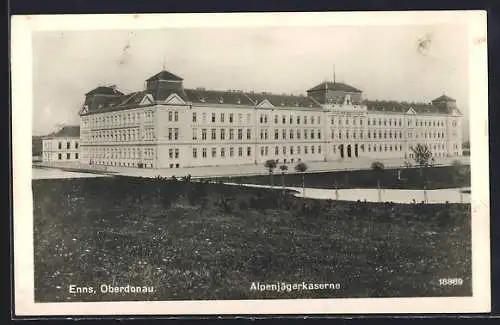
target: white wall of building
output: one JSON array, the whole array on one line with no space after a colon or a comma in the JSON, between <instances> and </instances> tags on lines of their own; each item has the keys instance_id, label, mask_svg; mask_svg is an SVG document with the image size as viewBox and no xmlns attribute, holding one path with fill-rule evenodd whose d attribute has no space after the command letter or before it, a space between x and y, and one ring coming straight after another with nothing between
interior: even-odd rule
<instances>
[{"instance_id":1,"label":"white wall of building","mask_svg":"<svg viewBox=\"0 0 500 325\"><path fill-rule=\"evenodd\" d=\"M79 145L79 138L61 137L63 138L58 138L42 139L42 162L60 162L75 161L79 161L79 154L80 150Z\"/></svg>"},{"instance_id":2,"label":"white wall of building","mask_svg":"<svg viewBox=\"0 0 500 325\"><path fill-rule=\"evenodd\" d=\"M362 105L332 105L322 108L238 106L207 104L191 105L178 100L118 111L98 113L81 117L80 132L81 152L80 159L81 163L131 167L160 168L174 168L204 166L217 166L241 164L261 164L270 159L278 160L280 164L302 161L332 161L364 158L368 159L405 158L411 160L411 147L419 143L428 145L435 157L461 155L462 138L460 117L441 114L417 114L413 112L369 111ZM51 153L46 159L55 159ZM349 158L348 147L352 150Z\"/></svg>"}]
</instances>

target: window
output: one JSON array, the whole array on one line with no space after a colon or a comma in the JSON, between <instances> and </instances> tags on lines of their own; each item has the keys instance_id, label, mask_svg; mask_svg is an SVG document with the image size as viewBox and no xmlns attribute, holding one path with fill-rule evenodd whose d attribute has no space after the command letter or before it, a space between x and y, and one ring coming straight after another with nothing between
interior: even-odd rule
<instances>
[{"instance_id":1,"label":"window","mask_svg":"<svg viewBox=\"0 0 500 325\"><path fill-rule=\"evenodd\" d=\"M193 129L192 132L192 140L197 140L197 129Z\"/></svg>"},{"instance_id":2,"label":"window","mask_svg":"<svg viewBox=\"0 0 500 325\"><path fill-rule=\"evenodd\" d=\"M172 119L172 111L169 111L168 114L168 121L170 121L171 123Z\"/></svg>"},{"instance_id":3,"label":"window","mask_svg":"<svg viewBox=\"0 0 500 325\"><path fill-rule=\"evenodd\" d=\"M290 148L290 155L293 155L294 153L294 148L292 145Z\"/></svg>"},{"instance_id":4,"label":"window","mask_svg":"<svg viewBox=\"0 0 500 325\"><path fill-rule=\"evenodd\" d=\"M168 128L168 140L172 140L172 128Z\"/></svg>"},{"instance_id":5,"label":"window","mask_svg":"<svg viewBox=\"0 0 500 325\"><path fill-rule=\"evenodd\" d=\"M232 140L234 139L234 129L229 129L229 139Z\"/></svg>"},{"instance_id":6,"label":"window","mask_svg":"<svg viewBox=\"0 0 500 325\"><path fill-rule=\"evenodd\" d=\"M290 139L294 139L294 133L292 129L290 129L289 133L289 137Z\"/></svg>"},{"instance_id":7,"label":"window","mask_svg":"<svg viewBox=\"0 0 500 325\"><path fill-rule=\"evenodd\" d=\"M61 160L62 159L62 155L60 152L58 155L58 160Z\"/></svg>"},{"instance_id":8,"label":"window","mask_svg":"<svg viewBox=\"0 0 500 325\"><path fill-rule=\"evenodd\" d=\"M261 156L264 156L264 147L259 148L261 149L260 152Z\"/></svg>"},{"instance_id":9,"label":"window","mask_svg":"<svg viewBox=\"0 0 500 325\"><path fill-rule=\"evenodd\" d=\"M243 118L243 114L239 113L238 116L238 123L242 123Z\"/></svg>"},{"instance_id":10,"label":"window","mask_svg":"<svg viewBox=\"0 0 500 325\"><path fill-rule=\"evenodd\" d=\"M179 117L178 113L176 110L174 113L174 121L178 121Z\"/></svg>"},{"instance_id":11,"label":"window","mask_svg":"<svg viewBox=\"0 0 500 325\"><path fill-rule=\"evenodd\" d=\"M297 124L300 124L300 118L298 115L297 117L296 121L297 119Z\"/></svg>"},{"instance_id":12,"label":"window","mask_svg":"<svg viewBox=\"0 0 500 325\"><path fill-rule=\"evenodd\" d=\"M212 140L216 140L216 129L214 128L215 129L211 129L211 138Z\"/></svg>"},{"instance_id":13,"label":"window","mask_svg":"<svg viewBox=\"0 0 500 325\"><path fill-rule=\"evenodd\" d=\"M206 140L207 138L207 131L206 129L202 129L202 140Z\"/></svg>"},{"instance_id":14,"label":"window","mask_svg":"<svg viewBox=\"0 0 500 325\"><path fill-rule=\"evenodd\" d=\"M243 156L243 152L242 147L239 147L238 150L238 156L241 157Z\"/></svg>"},{"instance_id":15,"label":"window","mask_svg":"<svg viewBox=\"0 0 500 325\"><path fill-rule=\"evenodd\" d=\"M197 156L197 148L193 148L193 158L195 158L196 160Z\"/></svg>"},{"instance_id":16,"label":"window","mask_svg":"<svg viewBox=\"0 0 500 325\"><path fill-rule=\"evenodd\" d=\"M260 118L260 123L263 123L263 116L261 113Z\"/></svg>"},{"instance_id":17,"label":"window","mask_svg":"<svg viewBox=\"0 0 500 325\"><path fill-rule=\"evenodd\" d=\"M204 148L202 150L202 157L205 158L207 157L207 150L208 149Z\"/></svg>"},{"instance_id":18,"label":"window","mask_svg":"<svg viewBox=\"0 0 500 325\"><path fill-rule=\"evenodd\" d=\"M230 157L233 157L234 155L234 148L232 147L231 146L229 151L230 153Z\"/></svg>"},{"instance_id":19,"label":"window","mask_svg":"<svg viewBox=\"0 0 500 325\"><path fill-rule=\"evenodd\" d=\"M75 159L79 159L79 157L78 153L75 153Z\"/></svg>"},{"instance_id":20,"label":"window","mask_svg":"<svg viewBox=\"0 0 500 325\"><path fill-rule=\"evenodd\" d=\"M251 113L247 113L247 117L246 122L249 123L251 122Z\"/></svg>"},{"instance_id":21,"label":"window","mask_svg":"<svg viewBox=\"0 0 500 325\"><path fill-rule=\"evenodd\" d=\"M274 117L274 123L277 124L278 122L278 117L276 114Z\"/></svg>"},{"instance_id":22,"label":"window","mask_svg":"<svg viewBox=\"0 0 500 325\"><path fill-rule=\"evenodd\" d=\"M277 147L275 147L275 155L278 155L279 153L279 148Z\"/></svg>"},{"instance_id":23,"label":"window","mask_svg":"<svg viewBox=\"0 0 500 325\"><path fill-rule=\"evenodd\" d=\"M204 113L206 112L202 113L202 122L203 124L206 123L206 113Z\"/></svg>"},{"instance_id":24,"label":"window","mask_svg":"<svg viewBox=\"0 0 500 325\"><path fill-rule=\"evenodd\" d=\"M179 149L175 149L175 157L176 159L179 158Z\"/></svg>"},{"instance_id":25,"label":"window","mask_svg":"<svg viewBox=\"0 0 500 325\"><path fill-rule=\"evenodd\" d=\"M75 142L75 149L78 149L79 145L79 143L77 142Z\"/></svg>"},{"instance_id":26,"label":"window","mask_svg":"<svg viewBox=\"0 0 500 325\"><path fill-rule=\"evenodd\" d=\"M251 147L247 147L247 156L251 156Z\"/></svg>"},{"instance_id":27,"label":"window","mask_svg":"<svg viewBox=\"0 0 500 325\"><path fill-rule=\"evenodd\" d=\"M308 138L308 134L307 130L304 130L304 139L307 139Z\"/></svg>"},{"instance_id":28,"label":"window","mask_svg":"<svg viewBox=\"0 0 500 325\"><path fill-rule=\"evenodd\" d=\"M247 140L250 140L251 138L251 129L247 129Z\"/></svg>"},{"instance_id":29,"label":"window","mask_svg":"<svg viewBox=\"0 0 500 325\"><path fill-rule=\"evenodd\" d=\"M282 119L282 124L286 124L286 118L283 114Z\"/></svg>"},{"instance_id":30,"label":"window","mask_svg":"<svg viewBox=\"0 0 500 325\"><path fill-rule=\"evenodd\" d=\"M169 158L172 159L173 157L173 149L169 149Z\"/></svg>"},{"instance_id":31,"label":"window","mask_svg":"<svg viewBox=\"0 0 500 325\"><path fill-rule=\"evenodd\" d=\"M243 136L243 131L242 129L238 129L238 140L242 140Z\"/></svg>"},{"instance_id":32,"label":"window","mask_svg":"<svg viewBox=\"0 0 500 325\"><path fill-rule=\"evenodd\" d=\"M282 139L286 139L286 129L282 129Z\"/></svg>"},{"instance_id":33,"label":"window","mask_svg":"<svg viewBox=\"0 0 500 325\"><path fill-rule=\"evenodd\" d=\"M304 146L304 154L308 154L308 147L306 146Z\"/></svg>"},{"instance_id":34,"label":"window","mask_svg":"<svg viewBox=\"0 0 500 325\"><path fill-rule=\"evenodd\" d=\"M311 123L312 124L314 124L314 116L312 116L310 117Z\"/></svg>"},{"instance_id":35,"label":"window","mask_svg":"<svg viewBox=\"0 0 500 325\"><path fill-rule=\"evenodd\" d=\"M278 129L275 129L274 132L274 139L277 140L279 136Z\"/></svg>"},{"instance_id":36,"label":"window","mask_svg":"<svg viewBox=\"0 0 500 325\"><path fill-rule=\"evenodd\" d=\"M315 130L310 130L311 137L309 138L314 139L315 138L314 131Z\"/></svg>"},{"instance_id":37,"label":"window","mask_svg":"<svg viewBox=\"0 0 500 325\"><path fill-rule=\"evenodd\" d=\"M299 128L296 133L297 135L297 139L301 139L301 133Z\"/></svg>"},{"instance_id":38,"label":"window","mask_svg":"<svg viewBox=\"0 0 500 325\"><path fill-rule=\"evenodd\" d=\"M282 150L283 155L286 155L287 149L286 151L286 147L283 147Z\"/></svg>"},{"instance_id":39,"label":"window","mask_svg":"<svg viewBox=\"0 0 500 325\"><path fill-rule=\"evenodd\" d=\"M321 154L321 146L318 146L318 154Z\"/></svg>"},{"instance_id":40,"label":"window","mask_svg":"<svg viewBox=\"0 0 500 325\"><path fill-rule=\"evenodd\" d=\"M225 148L221 148L221 154L220 152L221 157L225 157Z\"/></svg>"},{"instance_id":41,"label":"window","mask_svg":"<svg viewBox=\"0 0 500 325\"><path fill-rule=\"evenodd\" d=\"M70 142L67 142L67 147L66 145L67 149L69 149L71 148L71 146Z\"/></svg>"},{"instance_id":42,"label":"window","mask_svg":"<svg viewBox=\"0 0 500 325\"><path fill-rule=\"evenodd\" d=\"M213 113L211 115L211 122L214 123L215 123L216 119L216 115L217 114Z\"/></svg>"},{"instance_id":43,"label":"window","mask_svg":"<svg viewBox=\"0 0 500 325\"><path fill-rule=\"evenodd\" d=\"M229 118L229 122L232 123L233 123L234 115L233 113L230 113Z\"/></svg>"},{"instance_id":44,"label":"window","mask_svg":"<svg viewBox=\"0 0 500 325\"><path fill-rule=\"evenodd\" d=\"M221 140L225 140L225 129L221 129L220 132L220 138Z\"/></svg>"},{"instance_id":45,"label":"window","mask_svg":"<svg viewBox=\"0 0 500 325\"><path fill-rule=\"evenodd\" d=\"M303 120L304 124L307 124L307 117L305 116L304 115Z\"/></svg>"},{"instance_id":46,"label":"window","mask_svg":"<svg viewBox=\"0 0 500 325\"><path fill-rule=\"evenodd\" d=\"M318 129L317 134L318 139L321 139L321 130L319 130Z\"/></svg>"},{"instance_id":47,"label":"window","mask_svg":"<svg viewBox=\"0 0 500 325\"><path fill-rule=\"evenodd\" d=\"M292 124L293 124L293 118L291 115L289 118L289 123Z\"/></svg>"},{"instance_id":48,"label":"window","mask_svg":"<svg viewBox=\"0 0 500 325\"><path fill-rule=\"evenodd\" d=\"M297 154L300 154L301 152L301 147L299 146L297 146Z\"/></svg>"},{"instance_id":49,"label":"window","mask_svg":"<svg viewBox=\"0 0 500 325\"><path fill-rule=\"evenodd\" d=\"M66 155L66 159L69 160L71 155L69 154L71 153L67 153Z\"/></svg>"},{"instance_id":50,"label":"window","mask_svg":"<svg viewBox=\"0 0 500 325\"><path fill-rule=\"evenodd\" d=\"M224 123L225 119L224 113L221 113L220 118L221 123Z\"/></svg>"},{"instance_id":51,"label":"window","mask_svg":"<svg viewBox=\"0 0 500 325\"><path fill-rule=\"evenodd\" d=\"M214 146L211 150L211 154L212 158L215 158L216 156L216 149Z\"/></svg>"},{"instance_id":52,"label":"window","mask_svg":"<svg viewBox=\"0 0 500 325\"><path fill-rule=\"evenodd\" d=\"M179 129L177 128L175 128L174 131L174 140L178 140L179 133Z\"/></svg>"}]
</instances>

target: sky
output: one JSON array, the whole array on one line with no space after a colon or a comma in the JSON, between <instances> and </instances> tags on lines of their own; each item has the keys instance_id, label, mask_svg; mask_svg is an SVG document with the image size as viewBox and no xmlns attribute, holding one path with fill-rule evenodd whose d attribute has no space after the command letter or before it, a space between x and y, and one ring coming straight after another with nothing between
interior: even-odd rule
<instances>
[{"instance_id":1,"label":"sky","mask_svg":"<svg viewBox=\"0 0 500 325\"><path fill-rule=\"evenodd\" d=\"M264 28L198 28L151 30L95 31L40 31L33 33L33 135L40 135L50 133L60 124L79 124L78 112L83 104L84 94L99 85L114 84L124 93L143 89L145 80L163 68L183 78L185 88L202 87L221 90L234 89L305 95L306 90L325 80L332 80L335 70L335 79L363 90L363 98L370 99L428 102L443 94L453 97L464 114L468 118L468 65L467 28L461 25L421 25L417 26L346 26Z\"/></svg>"}]
</instances>

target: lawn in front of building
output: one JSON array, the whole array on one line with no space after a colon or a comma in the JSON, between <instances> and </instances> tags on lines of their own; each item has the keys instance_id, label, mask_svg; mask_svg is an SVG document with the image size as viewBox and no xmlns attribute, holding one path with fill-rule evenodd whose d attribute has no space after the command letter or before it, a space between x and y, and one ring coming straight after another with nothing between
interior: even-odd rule
<instances>
[{"instance_id":1,"label":"lawn in front of building","mask_svg":"<svg viewBox=\"0 0 500 325\"><path fill-rule=\"evenodd\" d=\"M281 191L185 181L118 177L102 178L42 180L33 181L34 207L35 300L39 302L62 301L244 299L280 298L463 296L471 295L470 205L453 204L439 205L373 203L302 199ZM284 292L251 290L253 283L278 283L340 283L340 289ZM105 294L98 291L102 284L117 286L153 286L155 292L144 294ZM73 294L69 292L70 285L94 287L97 294ZM462 286L439 286L439 278L463 278Z\"/></svg>"}]
</instances>

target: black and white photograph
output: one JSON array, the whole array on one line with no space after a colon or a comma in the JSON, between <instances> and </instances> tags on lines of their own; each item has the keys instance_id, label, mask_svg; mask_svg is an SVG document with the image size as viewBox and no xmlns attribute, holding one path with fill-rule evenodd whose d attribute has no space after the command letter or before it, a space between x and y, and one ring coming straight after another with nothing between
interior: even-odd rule
<instances>
[{"instance_id":1,"label":"black and white photograph","mask_svg":"<svg viewBox=\"0 0 500 325\"><path fill-rule=\"evenodd\" d=\"M16 315L186 314L415 313L485 312L490 310L489 209L487 103L486 14L480 11L432 12L95 15L16 16L12 21L12 100L14 200L14 255Z\"/></svg>"}]
</instances>

